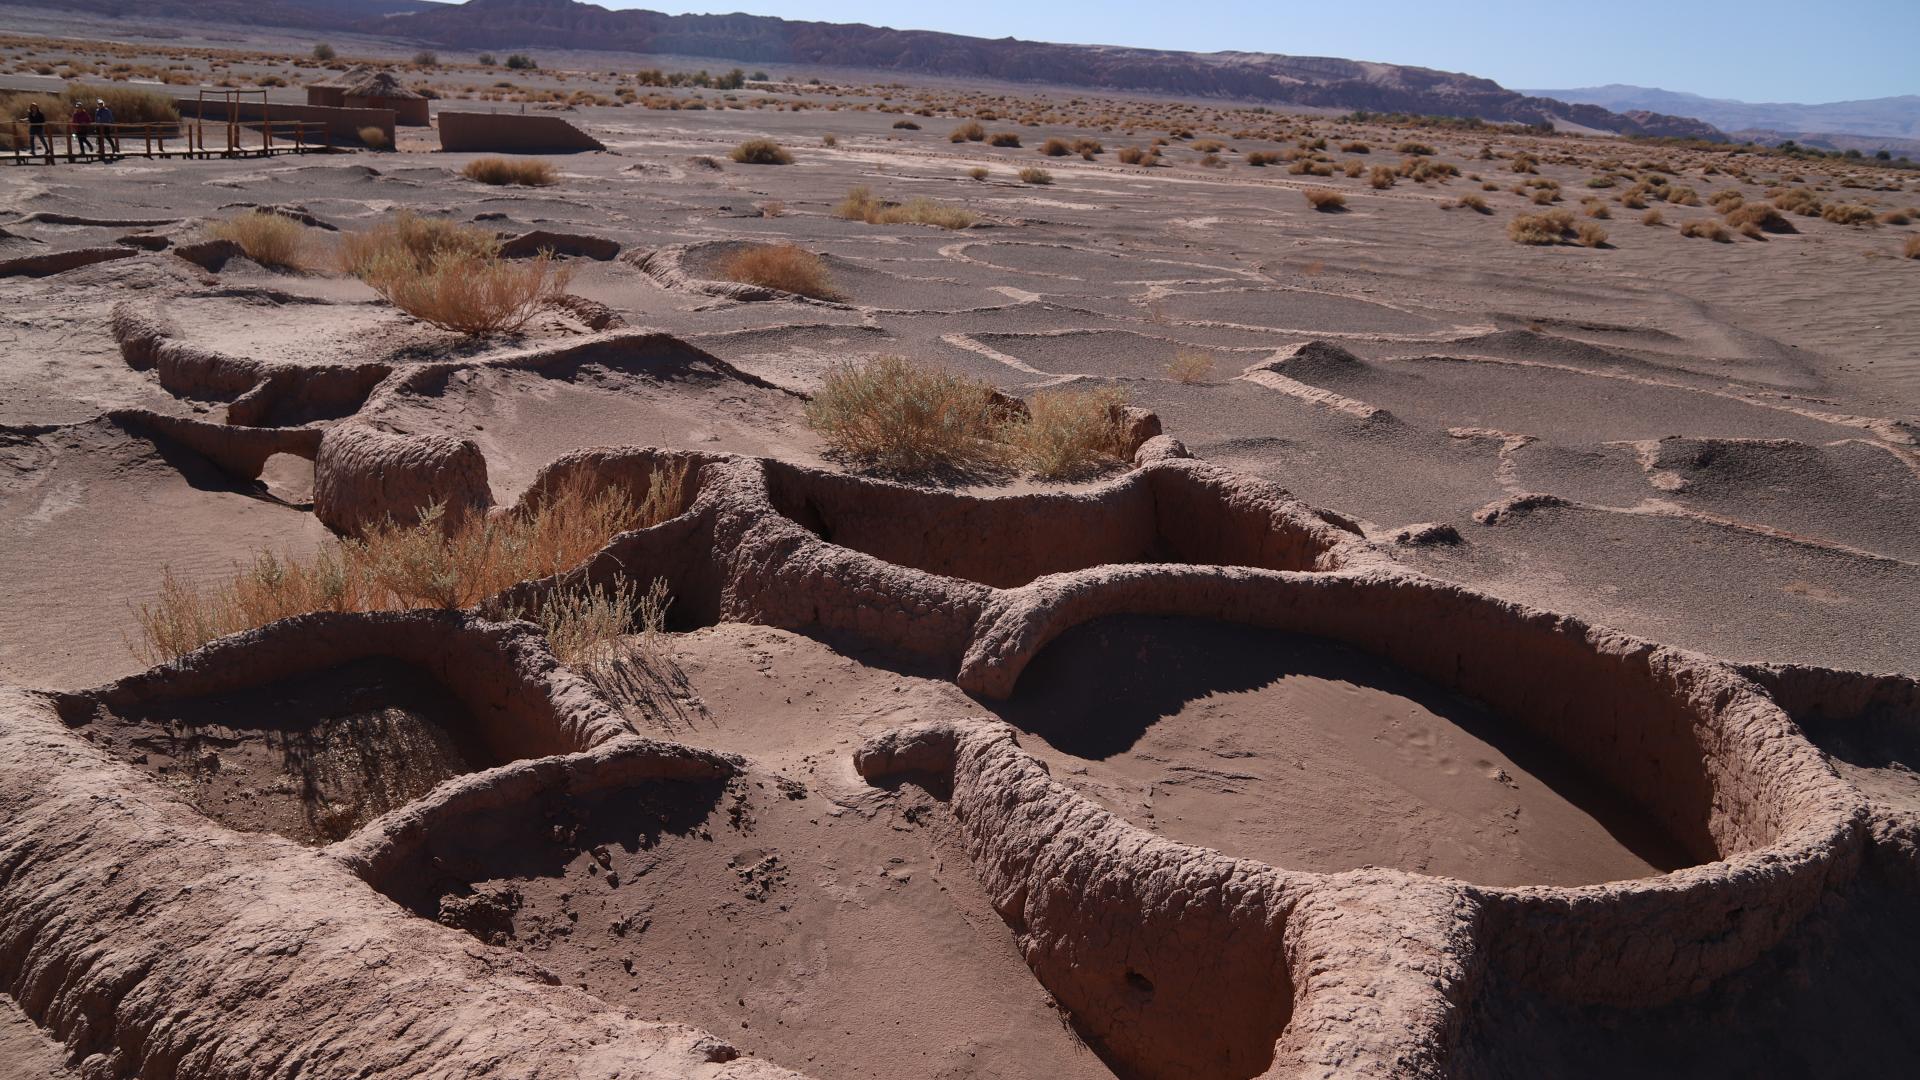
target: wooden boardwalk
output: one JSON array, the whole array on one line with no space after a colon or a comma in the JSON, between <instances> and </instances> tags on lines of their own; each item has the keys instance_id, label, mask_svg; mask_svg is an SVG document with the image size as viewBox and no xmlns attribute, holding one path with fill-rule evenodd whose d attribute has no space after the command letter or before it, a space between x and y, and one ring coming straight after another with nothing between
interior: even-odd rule
<instances>
[{"instance_id":1,"label":"wooden boardwalk","mask_svg":"<svg viewBox=\"0 0 1920 1080\"><path fill-rule=\"evenodd\" d=\"M100 124L86 130L83 141L91 148L82 150L83 134L67 122L47 122L43 139L30 147L30 133L24 120L11 123L12 148L0 159L14 165L49 165L115 161L136 157L151 159L215 159L256 158L333 151L331 137L325 125L292 121L251 124L220 122L184 121L177 124L114 124L105 142L113 144L111 150L102 145Z\"/></svg>"}]
</instances>

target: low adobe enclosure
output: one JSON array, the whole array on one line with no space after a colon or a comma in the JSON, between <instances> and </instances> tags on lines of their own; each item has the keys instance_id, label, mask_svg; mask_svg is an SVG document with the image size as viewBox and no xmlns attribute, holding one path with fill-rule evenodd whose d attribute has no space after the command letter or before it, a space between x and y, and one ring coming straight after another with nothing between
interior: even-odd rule
<instances>
[{"instance_id":1,"label":"low adobe enclosure","mask_svg":"<svg viewBox=\"0 0 1920 1080\"><path fill-rule=\"evenodd\" d=\"M1259 1076L1483 1076L1527 1071L1529 1041L1558 1024L1653 1022L1736 983L1813 927L1842 927L1887 890L1906 898L1920 880L1919 803L1863 796L1877 763L1911 760L1920 698L1910 680L1792 667L1740 668L1409 571L1341 515L1309 506L1276 485L1203 462L1143 421L1130 466L1097 485L1006 497L931 490L745 455L623 446L572 451L549 463L511 506L499 506L476 442L387 429L356 414L480 367L552 372L587 363L666 368L698 364L759 392L790 394L665 335L614 330L568 344L479 360L416 365L274 365L201 351L155 320L124 311L115 326L126 360L178 394L225 406L224 423L129 409L109 418L127 431L190 448L235 478L254 479L276 453L314 461L313 514L342 535L434 505L477 516L522 511L575 479L591 490L673 483L677 516L615 537L577 568L510 588L472 610L307 614L218 640L172 663L84 692L0 689L0 988L92 1078L305 1076L772 1077L797 1075L670 1017L650 1021L497 944L525 898L502 880L574 877L610 895L652 846L745 816L751 789L782 783L748 759L642 736L591 680L561 665L533 624L509 620L563 586L659 577L671 592L670 628L763 623L937 673L988 706L1021 702L1050 647L1114 617L1208 620L1330 644L1473 707L1485 743L1529 761L1654 869L1647 876L1587 884L1473 881L1390 865L1323 873L1230 855L1170 838L1053 774L1032 732L975 714L892 720L834 762L878 801L908 782L946 803L966 864L1029 969L1088 1045L1119 1075L1228 1080ZM607 929L630 964L648 962L645 924L622 918Z\"/></svg>"}]
</instances>

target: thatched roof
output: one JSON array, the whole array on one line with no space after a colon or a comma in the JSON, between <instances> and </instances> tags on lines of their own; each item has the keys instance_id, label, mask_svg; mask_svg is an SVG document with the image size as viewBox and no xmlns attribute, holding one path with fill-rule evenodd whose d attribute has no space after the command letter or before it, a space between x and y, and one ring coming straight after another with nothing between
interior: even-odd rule
<instances>
[{"instance_id":1,"label":"thatched roof","mask_svg":"<svg viewBox=\"0 0 1920 1080\"><path fill-rule=\"evenodd\" d=\"M309 85L316 87L342 90L345 96L369 98L404 99L419 99L422 95L400 84L391 73L362 66L353 68L333 77Z\"/></svg>"}]
</instances>

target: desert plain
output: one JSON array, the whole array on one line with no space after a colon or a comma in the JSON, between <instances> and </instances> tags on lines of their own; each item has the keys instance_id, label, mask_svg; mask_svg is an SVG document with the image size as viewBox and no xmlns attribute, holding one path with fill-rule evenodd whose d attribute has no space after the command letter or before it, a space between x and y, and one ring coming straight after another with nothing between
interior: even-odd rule
<instances>
[{"instance_id":1,"label":"desert plain","mask_svg":"<svg viewBox=\"0 0 1920 1080\"><path fill-rule=\"evenodd\" d=\"M1920 899L1920 341L1919 178L1905 170L1682 145L954 86L918 90L848 82L705 92L701 109L583 104L555 111L607 150L553 155L544 184L482 184L416 128L393 151L0 166L0 1007L0 1073L10 1076L1038 1077L1894 1075L1920 1051L1912 922ZM431 505L494 520L536 512L563 482L657 498L663 514L501 594L401 611L316 611L158 654L141 624L169 581L211 591L266 552L292 563ZM1007 400L1104 393L1124 429L1096 466L1051 479L1019 465L910 475L876 468L824 437L811 406L835 377L885 356L994 386ZM404 213L498 233L507 257L566 272L565 288L514 334L464 335L416 319L335 258L343 243ZM571 661L530 614L550 595L620 577L664 584L666 607L607 652ZM824 299L727 279L734 255L778 244L816 257L832 287ZM250 213L298 224L300 258L263 265L220 227ZM845 210L856 187L879 205L946 209L900 222ZM1021 146L951 137L985 109ZM1810 200L1862 213L1747 215L1737 209ZM1520 243L1515 218L1559 211L1544 242ZM755 138L778 143L786 164L733 160Z\"/></svg>"}]
</instances>

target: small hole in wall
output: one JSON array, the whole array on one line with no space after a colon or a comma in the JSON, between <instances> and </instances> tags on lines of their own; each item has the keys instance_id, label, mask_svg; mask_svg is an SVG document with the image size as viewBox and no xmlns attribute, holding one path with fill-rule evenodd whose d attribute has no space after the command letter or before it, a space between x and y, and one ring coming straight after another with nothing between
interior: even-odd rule
<instances>
[{"instance_id":1,"label":"small hole in wall","mask_svg":"<svg viewBox=\"0 0 1920 1080\"><path fill-rule=\"evenodd\" d=\"M1154 991L1154 983L1144 975L1136 971L1128 970L1125 979L1130 989L1143 999L1151 997Z\"/></svg>"}]
</instances>

